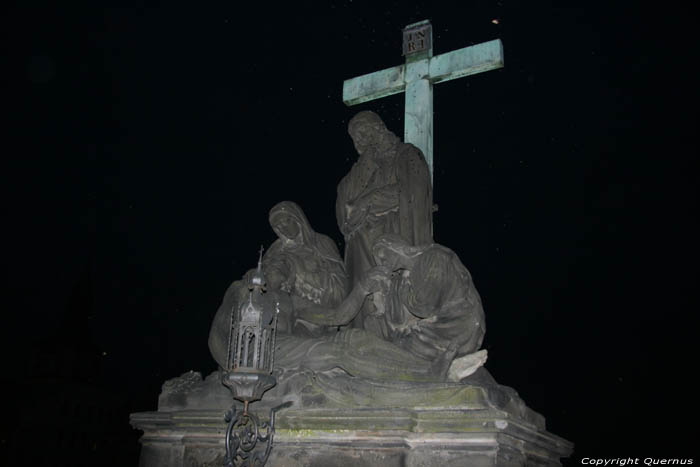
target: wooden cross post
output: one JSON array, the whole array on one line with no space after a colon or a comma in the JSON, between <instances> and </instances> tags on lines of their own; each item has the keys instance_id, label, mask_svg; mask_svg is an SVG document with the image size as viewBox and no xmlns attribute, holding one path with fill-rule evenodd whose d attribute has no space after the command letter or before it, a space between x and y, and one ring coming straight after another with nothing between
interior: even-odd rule
<instances>
[{"instance_id":1,"label":"wooden cross post","mask_svg":"<svg viewBox=\"0 0 700 467\"><path fill-rule=\"evenodd\" d=\"M433 84L504 67L502 42L498 39L457 50L432 57L432 28L428 19L406 26L403 31L403 53L407 59L405 64L346 80L343 85L343 101L346 105L351 106L405 91L404 142L415 144L423 153L430 170L432 183L433 172Z\"/></svg>"}]
</instances>

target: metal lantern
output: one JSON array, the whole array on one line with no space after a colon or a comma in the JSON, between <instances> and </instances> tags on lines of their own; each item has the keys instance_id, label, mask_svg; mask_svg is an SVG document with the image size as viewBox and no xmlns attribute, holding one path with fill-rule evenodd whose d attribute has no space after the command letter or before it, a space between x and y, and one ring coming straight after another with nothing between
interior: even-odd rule
<instances>
[{"instance_id":1,"label":"metal lantern","mask_svg":"<svg viewBox=\"0 0 700 467\"><path fill-rule=\"evenodd\" d=\"M238 308L232 310L228 346L228 353L226 369L223 373L223 383L232 391L233 397L247 403L261 398L263 393L275 384L275 379L272 375L276 327L279 305L273 302L270 296L266 294L265 279L260 258L257 269L250 278L247 298L242 300Z\"/></svg>"},{"instance_id":2,"label":"metal lantern","mask_svg":"<svg viewBox=\"0 0 700 467\"><path fill-rule=\"evenodd\" d=\"M275 339L279 305L266 291L265 277L262 268L262 248L257 269L250 278L247 297L241 301L238 307L232 310L228 343L227 366L221 371L222 383L231 391L233 398L243 402L243 411L236 410L235 403L226 415L228 425L226 433L226 456L223 465L230 467L237 465L264 465L271 451L274 432L275 411L292 404L286 403L272 409L270 413L270 421L261 424L256 416L248 411L248 403L261 399L264 392L276 385L276 380L272 373L274 361ZM258 441L266 444L260 449L255 449Z\"/></svg>"}]
</instances>

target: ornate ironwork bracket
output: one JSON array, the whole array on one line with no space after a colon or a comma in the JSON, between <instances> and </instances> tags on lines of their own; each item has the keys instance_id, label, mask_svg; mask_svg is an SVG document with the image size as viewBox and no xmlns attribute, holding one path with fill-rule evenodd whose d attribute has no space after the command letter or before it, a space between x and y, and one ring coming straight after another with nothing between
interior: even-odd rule
<instances>
[{"instance_id":1,"label":"ornate ironwork bracket","mask_svg":"<svg viewBox=\"0 0 700 467\"><path fill-rule=\"evenodd\" d=\"M226 450L226 455L224 459L224 467L259 467L264 466L270 454L272 448L275 429L275 422L276 412L293 404L289 401L270 409L269 422L261 423L256 415L248 411L248 402L244 403L243 411L237 410L235 402L225 416L225 419L228 423L225 440ZM261 445L257 446L259 441Z\"/></svg>"}]
</instances>

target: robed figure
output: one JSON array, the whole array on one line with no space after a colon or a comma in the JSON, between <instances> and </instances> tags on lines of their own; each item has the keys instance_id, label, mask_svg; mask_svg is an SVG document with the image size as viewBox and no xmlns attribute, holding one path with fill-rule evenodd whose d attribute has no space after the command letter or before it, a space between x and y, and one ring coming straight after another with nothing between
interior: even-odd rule
<instances>
[{"instance_id":1,"label":"robed figure","mask_svg":"<svg viewBox=\"0 0 700 467\"><path fill-rule=\"evenodd\" d=\"M477 352L480 348L486 331L484 313L480 296L474 285L471 275L455 253L448 248L437 244L411 246L396 234L384 234L373 245L373 255L379 266L372 270L372 277L376 279L383 273L386 280L384 285L369 291L380 293L382 302L380 308L383 337L416 356L433 361L453 345L458 359ZM485 351L470 362L475 363L486 355ZM381 285L383 281L374 281L375 286Z\"/></svg>"},{"instance_id":2,"label":"robed figure","mask_svg":"<svg viewBox=\"0 0 700 467\"><path fill-rule=\"evenodd\" d=\"M349 278L351 288L361 279L364 273L376 265L370 248L381 234L390 233L399 235L411 245L432 244L432 190L429 170L421 151L413 145L402 143L397 136L387 129L380 117L372 111L363 111L354 116L349 123L348 130L359 156L358 160L338 185L336 205L337 222L345 240L345 268ZM373 304L369 303L354 325L360 327L366 327L365 322L372 313Z\"/></svg>"},{"instance_id":3,"label":"robed figure","mask_svg":"<svg viewBox=\"0 0 700 467\"><path fill-rule=\"evenodd\" d=\"M290 201L283 201L272 207L269 216L269 223L279 238L270 246L263 260L269 287L285 291L295 298L294 308L303 307L310 303L330 308L336 308L343 300L348 292L347 276L335 243L327 236L314 231L301 208L297 204Z\"/></svg>"},{"instance_id":4,"label":"robed figure","mask_svg":"<svg viewBox=\"0 0 700 467\"><path fill-rule=\"evenodd\" d=\"M314 231L302 209L295 202L284 201L277 204L270 210L269 219L270 225L278 238L265 253L262 262L267 282L266 289L286 312L279 315L278 331L283 334L291 334L293 324L290 320L289 310L320 306L324 309L334 309L339 306L348 293L346 276L343 263L334 242L327 236ZM252 269L246 273L243 279L233 282L227 291L212 324L209 337L209 347L212 355L219 365L224 366L226 359L227 343L231 313L247 295L250 275L256 270Z\"/></svg>"}]
</instances>

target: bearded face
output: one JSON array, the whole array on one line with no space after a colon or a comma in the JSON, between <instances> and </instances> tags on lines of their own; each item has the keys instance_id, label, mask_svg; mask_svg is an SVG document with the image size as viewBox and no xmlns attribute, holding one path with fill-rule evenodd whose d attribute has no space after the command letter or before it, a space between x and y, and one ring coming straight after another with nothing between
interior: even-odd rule
<instances>
[{"instance_id":1,"label":"bearded face","mask_svg":"<svg viewBox=\"0 0 700 467\"><path fill-rule=\"evenodd\" d=\"M371 147L376 143L378 131L371 125L365 123L354 128L350 133L356 150L360 156L367 154Z\"/></svg>"},{"instance_id":2,"label":"bearded face","mask_svg":"<svg viewBox=\"0 0 700 467\"><path fill-rule=\"evenodd\" d=\"M375 159L380 159L384 158L396 143L397 139L389 130L382 126L366 123L355 126L350 132L356 150L360 156L368 155Z\"/></svg>"}]
</instances>

